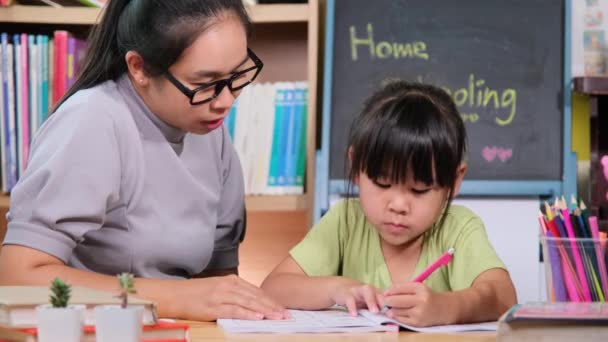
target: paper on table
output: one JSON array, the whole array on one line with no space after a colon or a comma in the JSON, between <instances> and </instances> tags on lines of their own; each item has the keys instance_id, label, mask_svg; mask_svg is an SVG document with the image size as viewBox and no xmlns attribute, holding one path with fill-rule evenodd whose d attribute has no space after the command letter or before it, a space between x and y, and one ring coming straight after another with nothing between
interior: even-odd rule
<instances>
[{"instance_id":1,"label":"paper on table","mask_svg":"<svg viewBox=\"0 0 608 342\"><path fill-rule=\"evenodd\" d=\"M447 333L473 331L496 331L499 323L495 321L488 322L465 324L441 325L437 326L421 327L416 327L398 322L380 314L374 314L367 310L359 310L359 314L369 320L377 323L378 324L396 324L408 330L427 333Z\"/></svg>"},{"instance_id":2,"label":"paper on table","mask_svg":"<svg viewBox=\"0 0 608 342\"><path fill-rule=\"evenodd\" d=\"M373 332L398 331L397 324L407 329L422 332L434 332L445 333L465 331L495 331L497 327L496 322L440 326L421 328L417 328L398 323L382 315L374 314L366 310L359 310L360 315L355 317L350 316L345 310L304 311L298 310L289 310L293 319L277 321L269 320L253 321L230 319L219 319L218 323L225 331L233 333L317 333L340 332Z\"/></svg>"}]
</instances>

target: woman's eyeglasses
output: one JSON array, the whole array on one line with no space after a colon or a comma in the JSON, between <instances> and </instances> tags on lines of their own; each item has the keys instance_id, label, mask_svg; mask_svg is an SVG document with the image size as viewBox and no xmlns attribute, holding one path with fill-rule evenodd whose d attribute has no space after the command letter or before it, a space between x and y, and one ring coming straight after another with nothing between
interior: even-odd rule
<instances>
[{"instance_id":1,"label":"woman's eyeglasses","mask_svg":"<svg viewBox=\"0 0 608 342\"><path fill-rule=\"evenodd\" d=\"M254 81L259 74L263 67L263 63L259 58L252 50L248 48L248 55L249 59L246 69L239 71L227 78L200 85L200 86L194 89L190 89L184 85L179 81L168 71L164 72L165 77L179 90L190 99L190 105L197 105L206 103L217 97L226 86L232 92L239 91ZM253 63L253 66L248 65Z\"/></svg>"}]
</instances>

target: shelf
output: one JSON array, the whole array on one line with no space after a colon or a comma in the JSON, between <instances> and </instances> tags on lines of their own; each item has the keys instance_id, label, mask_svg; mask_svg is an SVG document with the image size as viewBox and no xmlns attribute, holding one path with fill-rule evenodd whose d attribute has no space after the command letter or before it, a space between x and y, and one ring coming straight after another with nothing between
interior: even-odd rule
<instances>
[{"instance_id":1,"label":"shelf","mask_svg":"<svg viewBox=\"0 0 608 342\"><path fill-rule=\"evenodd\" d=\"M258 5L249 7L249 11L251 18L254 23L276 23L299 22L307 22L309 17L309 8L308 4L267 4L263 5Z\"/></svg>"},{"instance_id":2,"label":"shelf","mask_svg":"<svg viewBox=\"0 0 608 342\"><path fill-rule=\"evenodd\" d=\"M9 23L46 24L57 24L90 25L96 23L102 9L96 8L75 6L71 7L56 8L48 6L14 5L9 7L0 9L0 22ZM269 4L249 7L249 13L254 23L308 22L309 9L307 4Z\"/></svg>"},{"instance_id":3,"label":"shelf","mask_svg":"<svg viewBox=\"0 0 608 342\"><path fill-rule=\"evenodd\" d=\"M573 79L574 89L577 92L590 95L608 95L608 77L603 77L576 77Z\"/></svg>"},{"instance_id":4,"label":"shelf","mask_svg":"<svg viewBox=\"0 0 608 342\"><path fill-rule=\"evenodd\" d=\"M247 211L295 211L312 209L307 207L307 199L305 195L265 195L261 196L246 196L246 207Z\"/></svg>"},{"instance_id":5,"label":"shelf","mask_svg":"<svg viewBox=\"0 0 608 342\"><path fill-rule=\"evenodd\" d=\"M305 195L267 195L263 196L246 196L246 205L248 211L290 211L307 210L307 201ZM0 194L0 209L5 209L9 207L9 196L5 194Z\"/></svg>"}]
</instances>

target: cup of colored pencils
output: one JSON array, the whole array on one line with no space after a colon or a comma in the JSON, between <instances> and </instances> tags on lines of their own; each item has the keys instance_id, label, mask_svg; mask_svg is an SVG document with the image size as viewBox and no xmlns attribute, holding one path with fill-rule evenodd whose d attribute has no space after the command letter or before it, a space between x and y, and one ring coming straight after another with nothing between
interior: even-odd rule
<instances>
[{"instance_id":1,"label":"cup of colored pencils","mask_svg":"<svg viewBox=\"0 0 608 342\"><path fill-rule=\"evenodd\" d=\"M583 202L578 202L572 197L569 206L563 196L560 200L556 198L554 203L544 202L544 213L541 209L539 216L539 220L541 231L541 242L545 267L547 290L547 300L551 302L608 302L608 276L607 272L608 254L606 250L607 237L605 232L600 231L597 217L589 215L588 210Z\"/></svg>"}]
</instances>

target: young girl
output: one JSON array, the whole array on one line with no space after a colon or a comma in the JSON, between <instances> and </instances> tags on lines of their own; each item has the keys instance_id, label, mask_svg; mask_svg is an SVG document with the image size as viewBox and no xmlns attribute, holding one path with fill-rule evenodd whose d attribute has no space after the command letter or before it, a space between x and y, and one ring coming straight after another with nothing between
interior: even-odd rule
<instances>
[{"instance_id":1,"label":"young girl","mask_svg":"<svg viewBox=\"0 0 608 342\"><path fill-rule=\"evenodd\" d=\"M262 68L262 62L248 47L248 37L252 26L241 0L208 1L196 0L112 0L107 3L102 20L92 33L88 55L82 73L41 129L33 142L27 169L12 192L7 233L0 257L0 285L47 285L57 275L75 285L115 291L117 273L132 272L137 276L138 295L156 302L160 316L213 321L218 318L283 319L286 310L256 287L237 277L238 248L245 231L244 187L240 164L227 132L222 123L239 91L254 80Z\"/></svg>"},{"instance_id":2,"label":"young girl","mask_svg":"<svg viewBox=\"0 0 608 342\"><path fill-rule=\"evenodd\" d=\"M515 291L508 273L489 242L481 220L472 212L462 206L449 206L457 194L466 170L464 159L466 137L464 124L451 98L442 90L432 86L395 81L385 86L368 99L361 114L355 120L351 129L348 156L350 164L348 179L359 188L359 199L352 199L336 204L272 272L261 287L288 308L313 310L326 308L335 304L346 306L351 314L356 315L357 308L366 307L374 313L387 306L386 315L407 324L422 326L494 320L516 302ZM450 248L455 248L453 260L420 284L410 281Z\"/></svg>"}]
</instances>

